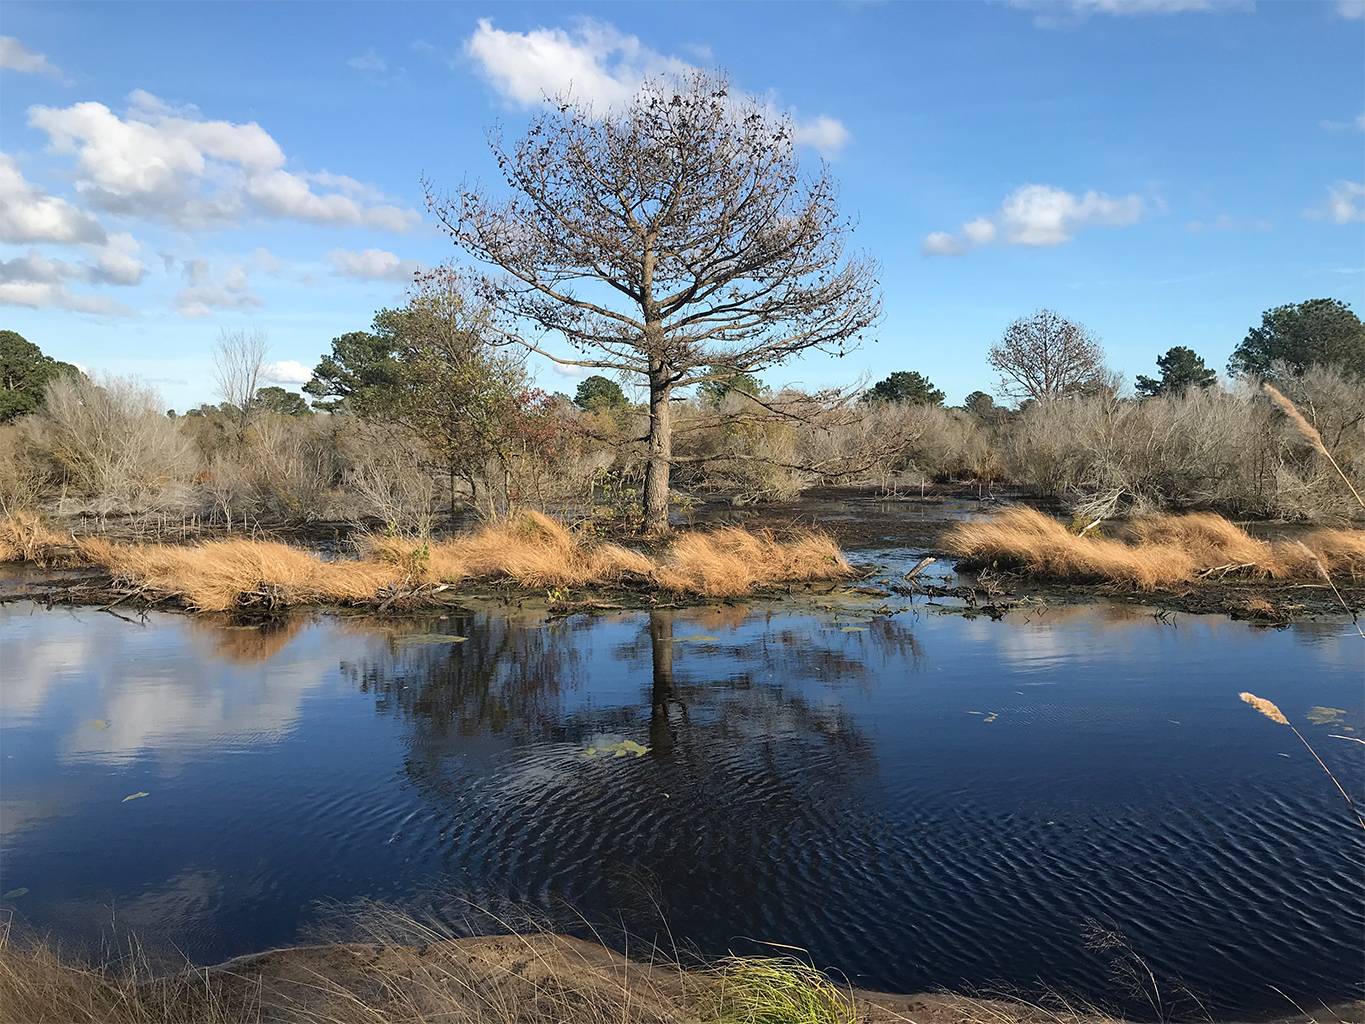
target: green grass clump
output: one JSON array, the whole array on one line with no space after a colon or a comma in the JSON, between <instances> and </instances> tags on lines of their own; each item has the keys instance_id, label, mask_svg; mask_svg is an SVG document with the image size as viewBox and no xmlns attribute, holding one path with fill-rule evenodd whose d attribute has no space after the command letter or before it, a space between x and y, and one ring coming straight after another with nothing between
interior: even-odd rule
<instances>
[{"instance_id":1,"label":"green grass clump","mask_svg":"<svg viewBox=\"0 0 1365 1024\"><path fill-rule=\"evenodd\" d=\"M856 1012L852 1003L820 972L810 965L793 958L742 957L724 960L714 969L719 981L714 1003L703 1019L710 1024L856 1024Z\"/></svg>"}]
</instances>

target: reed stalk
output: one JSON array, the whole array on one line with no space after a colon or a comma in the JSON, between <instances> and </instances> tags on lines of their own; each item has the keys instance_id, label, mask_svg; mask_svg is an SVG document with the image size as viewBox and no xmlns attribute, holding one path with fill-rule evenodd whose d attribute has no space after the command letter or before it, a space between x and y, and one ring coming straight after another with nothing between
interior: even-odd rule
<instances>
[{"instance_id":1,"label":"reed stalk","mask_svg":"<svg viewBox=\"0 0 1365 1024\"><path fill-rule=\"evenodd\" d=\"M1248 692L1239 693L1241 699L1266 717L1277 723L1288 726L1300 740L1327 774L1347 802L1361 827L1365 830L1365 818L1357 808L1352 798L1346 792L1330 769L1326 765L1299 731L1273 702Z\"/></svg>"}]
</instances>

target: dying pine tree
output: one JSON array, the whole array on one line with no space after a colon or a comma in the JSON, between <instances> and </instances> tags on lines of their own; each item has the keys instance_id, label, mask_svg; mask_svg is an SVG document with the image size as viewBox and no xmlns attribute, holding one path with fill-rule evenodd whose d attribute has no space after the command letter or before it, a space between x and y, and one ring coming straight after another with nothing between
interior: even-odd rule
<instances>
[{"instance_id":1,"label":"dying pine tree","mask_svg":"<svg viewBox=\"0 0 1365 1024\"><path fill-rule=\"evenodd\" d=\"M534 117L527 133L510 148L494 133L489 140L511 194L501 198L476 185L439 197L428 184L428 206L461 249L505 272L485 285L507 336L562 364L625 374L647 387L649 400L643 525L654 532L666 531L673 452L672 402L691 384L753 374L816 348L842 356L877 319L881 307L874 263L846 251L850 225L839 214L836 187L825 165L811 178L798 169L792 120L751 99L733 96L724 75L698 72L681 79L652 79L622 109L603 112L563 96ZM568 341L574 356L555 354L543 346L548 335Z\"/></svg>"}]
</instances>

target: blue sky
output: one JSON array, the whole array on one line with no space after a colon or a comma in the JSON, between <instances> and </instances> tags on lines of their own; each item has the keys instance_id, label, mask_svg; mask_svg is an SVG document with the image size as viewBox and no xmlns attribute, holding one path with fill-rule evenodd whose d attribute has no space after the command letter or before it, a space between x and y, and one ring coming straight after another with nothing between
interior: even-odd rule
<instances>
[{"instance_id":1,"label":"blue sky","mask_svg":"<svg viewBox=\"0 0 1365 1024\"><path fill-rule=\"evenodd\" d=\"M627 95L644 74L712 66L796 119L803 166L828 158L860 246L881 262L885 315L873 341L842 361L812 356L767 373L769 383L842 384L903 369L923 371L954 400L994 384L984 354L1011 320L1045 305L1089 326L1130 381L1171 345L1189 345L1218 368L1266 307L1320 297L1340 298L1365 313L1365 3L1172 0L894 4L6 4L0 31L0 327L15 329L58 359L154 382L172 408L211 400L210 352L221 328L264 328L280 382L292 386L341 332L365 328L378 307L400 303L410 271L459 256L424 211L419 177L453 188L466 178L498 183L484 135L493 124L515 137L541 95L567 86L605 102ZM539 361L541 386L572 392L576 381Z\"/></svg>"}]
</instances>

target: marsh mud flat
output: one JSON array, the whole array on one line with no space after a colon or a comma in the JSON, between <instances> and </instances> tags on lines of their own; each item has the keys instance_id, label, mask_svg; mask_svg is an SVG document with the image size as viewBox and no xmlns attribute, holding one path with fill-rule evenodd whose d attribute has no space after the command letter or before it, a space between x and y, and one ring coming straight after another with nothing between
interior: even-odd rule
<instances>
[{"instance_id":1,"label":"marsh mud flat","mask_svg":"<svg viewBox=\"0 0 1365 1024\"><path fill-rule=\"evenodd\" d=\"M677 1022L711 1019L719 983L717 973L673 964L668 957L627 956L596 943L561 934L532 933L446 939L411 945L353 942L293 947L242 956L210 968L191 969L188 977L196 990L216 989L219 1005L249 1010L250 1019L268 1024L305 1020L392 1019L556 1020L595 1019ZM1095 1010L947 993L892 994L844 986L839 993L852 1004L858 1024L1117 1024L1116 1020ZM1334 1024L1365 1019L1365 1001L1320 1008L1314 1013L1257 1018L1267 1024Z\"/></svg>"},{"instance_id":2,"label":"marsh mud flat","mask_svg":"<svg viewBox=\"0 0 1365 1024\"><path fill-rule=\"evenodd\" d=\"M762 590L742 598L712 600L661 594L646 587L563 590L546 601L539 592L489 581L471 581L456 588L380 599L353 606L381 610L532 604L559 614L696 605L785 596L809 597L833 592L885 599L888 608L917 602L940 611L999 618L1009 610L1109 601L1151 608L1159 618L1178 614L1221 614L1267 626L1281 626L1296 620L1344 618L1365 608L1365 581L1337 580L1335 589L1323 582L1261 580L1230 576L1149 592L1107 583L1057 582L990 568L955 562L942 546L943 535L953 524L989 518L1007 503L1020 501L1056 513L1058 508L1014 490L956 487L940 493L895 495L849 488L815 490L794 501L742 506L718 498L698 504L689 517L691 527L735 525L785 538L812 526L832 535L858 571L860 579L793 584ZM0 565L0 601L32 600L47 604L97 605L119 611L180 607L179 599L121 589L106 570L95 568L44 569L32 564ZM349 543L337 523L301 529L280 537L330 555ZM1242 524L1255 536L1267 539L1296 536L1303 528L1283 523ZM268 591L245 601L244 610L268 612L274 609ZM936 560L906 579L925 557Z\"/></svg>"}]
</instances>

